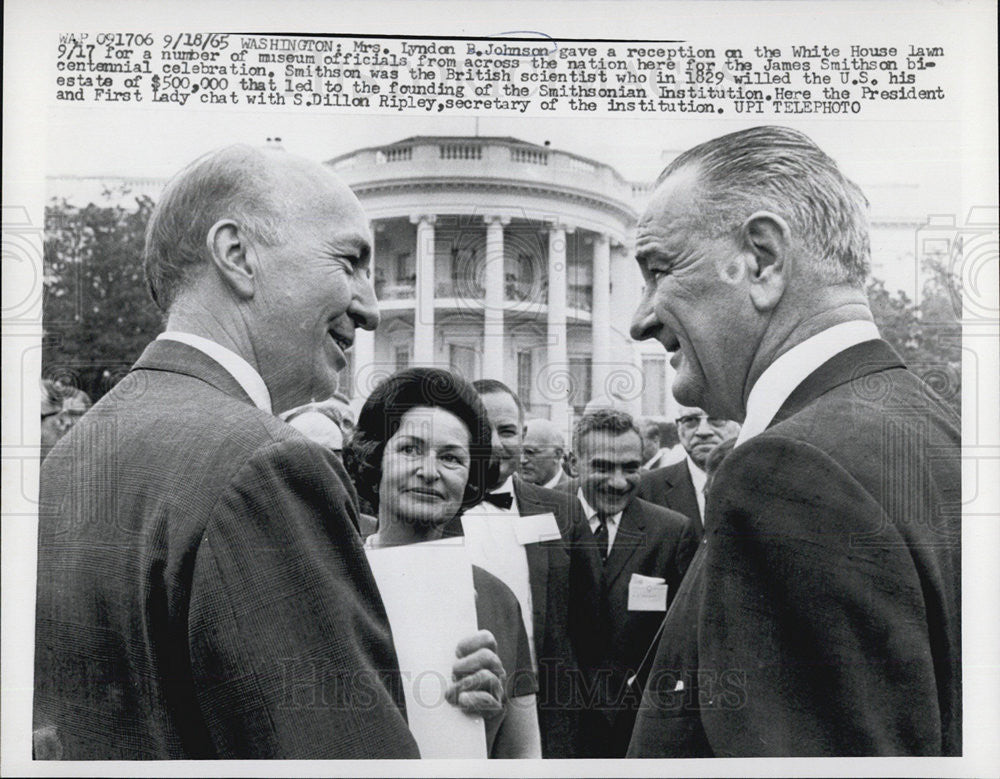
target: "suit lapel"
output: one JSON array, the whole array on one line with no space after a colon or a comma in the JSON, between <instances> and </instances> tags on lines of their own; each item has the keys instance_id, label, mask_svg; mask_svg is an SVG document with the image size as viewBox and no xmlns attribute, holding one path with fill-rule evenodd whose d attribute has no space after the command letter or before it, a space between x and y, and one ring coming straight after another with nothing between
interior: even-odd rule
<instances>
[{"instance_id":1,"label":"suit lapel","mask_svg":"<svg viewBox=\"0 0 1000 779\"><path fill-rule=\"evenodd\" d=\"M694 518L700 518L695 487L689 471L687 460L679 462L677 469L672 474L672 485L670 491L674 498L672 505L676 506L676 510Z\"/></svg>"},{"instance_id":2,"label":"suit lapel","mask_svg":"<svg viewBox=\"0 0 1000 779\"><path fill-rule=\"evenodd\" d=\"M180 342L165 339L151 341L132 368L131 372L146 370L177 373L198 379L207 383L224 393L253 405L253 401L235 378L215 360L200 350Z\"/></svg>"},{"instance_id":3,"label":"suit lapel","mask_svg":"<svg viewBox=\"0 0 1000 779\"><path fill-rule=\"evenodd\" d=\"M699 542L704 535L704 517L699 509L695 486L691 477L687 460L681 462L683 469L674 489L678 491L675 509L691 519Z\"/></svg>"},{"instance_id":4,"label":"suit lapel","mask_svg":"<svg viewBox=\"0 0 1000 779\"><path fill-rule=\"evenodd\" d=\"M606 586L609 590L619 575L639 547L645 545L645 522L634 497L622 513L619 527L609 556L604 566Z\"/></svg>"}]
</instances>

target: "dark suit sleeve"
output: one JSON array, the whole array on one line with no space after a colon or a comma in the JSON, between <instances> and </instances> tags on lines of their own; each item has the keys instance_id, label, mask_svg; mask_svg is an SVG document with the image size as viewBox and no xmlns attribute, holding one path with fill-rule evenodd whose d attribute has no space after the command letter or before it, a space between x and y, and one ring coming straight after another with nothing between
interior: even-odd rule
<instances>
[{"instance_id":1,"label":"dark suit sleeve","mask_svg":"<svg viewBox=\"0 0 1000 779\"><path fill-rule=\"evenodd\" d=\"M875 755L940 753L940 719L924 601L912 555L898 529L888 522L879 503L835 461L811 445L773 437L756 439L733 451L718 473L707 514L710 519L705 592L698 637L701 719L715 755Z\"/></svg>"},{"instance_id":2,"label":"dark suit sleeve","mask_svg":"<svg viewBox=\"0 0 1000 779\"><path fill-rule=\"evenodd\" d=\"M254 453L213 509L194 567L188 630L191 664L199 706L219 757L260 758L373 758L418 757L417 749L405 721L397 664L385 613L355 528L356 509L345 486L342 467L305 439L275 443Z\"/></svg>"}]
</instances>

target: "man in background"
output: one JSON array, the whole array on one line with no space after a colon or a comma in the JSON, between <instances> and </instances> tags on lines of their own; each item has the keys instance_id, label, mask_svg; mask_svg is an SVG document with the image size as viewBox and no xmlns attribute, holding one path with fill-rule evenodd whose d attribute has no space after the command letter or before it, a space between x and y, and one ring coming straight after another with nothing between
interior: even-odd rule
<instances>
[{"instance_id":1,"label":"man in background","mask_svg":"<svg viewBox=\"0 0 1000 779\"><path fill-rule=\"evenodd\" d=\"M676 422L679 438L686 456L680 462L643 473L639 486L639 497L648 501L682 513L693 521L700 540L703 533L705 504L706 461L713 449L728 438L735 437L739 430L739 424L728 420L710 417L699 408L681 407Z\"/></svg>"},{"instance_id":2,"label":"man in background","mask_svg":"<svg viewBox=\"0 0 1000 779\"><path fill-rule=\"evenodd\" d=\"M565 440L555 425L548 420L539 418L528 420L525 424L523 441L521 447L520 474L524 480L534 485L555 490L570 479L563 468L565 454Z\"/></svg>"},{"instance_id":3,"label":"man in background","mask_svg":"<svg viewBox=\"0 0 1000 779\"><path fill-rule=\"evenodd\" d=\"M575 539L572 550L570 628L582 676L584 706L581 716L578 756L593 758L620 758L626 755L639 700L627 681L637 673L698 544L690 520L677 513L636 498L642 460L641 437L631 417L624 412L604 409L582 416L574 429L571 463L580 480L573 507Z\"/></svg>"},{"instance_id":4,"label":"man in background","mask_svg":"<svg viewBox=\"0 0 1000 779\"><path fill-rule=\"evenodd\" d=\"M64 386L60 383L49 379L42 379L41 386L40 459L44 459L52 448L79 420L92 404L89 396L82 390Z\"/></svg>"},{"instance_id":5,"label":"man in background","mask_svg":"<svg viewBox=\"0 0 1000 779\"><path fill-rule=\"evenodd\" d=\"M679 446L673 424L662 422L652 417L638 417L635 422L643 437L643 471L649 471L675 463L684 458L683 450ZM668 431L673 430L668 436L672 442L664 438L664 428Z\"/></svg>"}]
</instances>

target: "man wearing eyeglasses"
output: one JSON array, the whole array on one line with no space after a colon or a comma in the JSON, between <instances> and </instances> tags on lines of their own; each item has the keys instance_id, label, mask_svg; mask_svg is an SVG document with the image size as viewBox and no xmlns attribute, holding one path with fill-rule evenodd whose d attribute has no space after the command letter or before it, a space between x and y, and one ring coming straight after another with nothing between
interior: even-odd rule
<instances>
[{"instance_id":1,"label":"man wearing eyeglasses","mask_svg":"<svg viewBox=\"0 0 1000 779\"><path fill-rule=\"evenodd\" d=\"M704 524L706 471L705 464L710 453L723 441L738 434L741 425L731 420L709 416L702 409L694 407L681 407L676 422L678 435L686 457L677 463L645 472L641 478L637 494L639 498L681 513L691 519L700 541L703 533Z\"/></svg>"}]
</instances>

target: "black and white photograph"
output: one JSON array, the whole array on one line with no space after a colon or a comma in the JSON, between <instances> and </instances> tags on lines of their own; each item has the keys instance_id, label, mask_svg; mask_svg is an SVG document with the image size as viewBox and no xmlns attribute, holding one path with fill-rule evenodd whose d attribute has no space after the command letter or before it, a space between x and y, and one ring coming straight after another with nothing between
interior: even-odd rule
<instances>
[{"instance_id":1,"label":"black and white photograph","mask_svg":"<svg viewBox=\"0 0 1000 779\"><path fill-rule=\"evenodd\" d=\"M62 3L5 3L3 286L2 758L4 775L984 776L1000 771L1000 571L1000 283L997 191L996 8L984 2L536 2Z\"/></svg>"}]
</instances>

